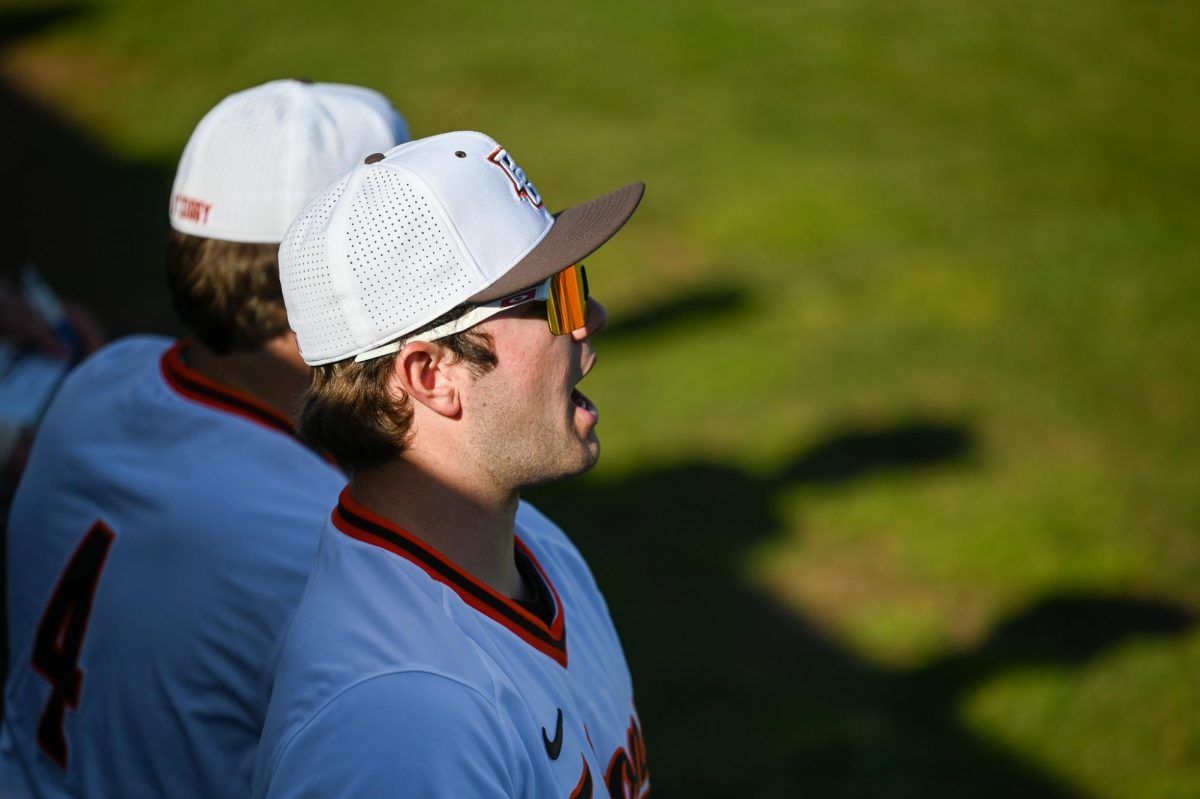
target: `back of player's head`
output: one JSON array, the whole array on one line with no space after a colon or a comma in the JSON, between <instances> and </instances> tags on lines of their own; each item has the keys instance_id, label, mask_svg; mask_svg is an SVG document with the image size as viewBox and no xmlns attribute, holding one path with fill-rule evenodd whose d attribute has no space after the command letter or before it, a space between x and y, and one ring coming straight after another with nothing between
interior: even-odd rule
<instances>
[{"instance_id":1,"label":"back of player's head","mask_svg":"<svg viewBox=\"0 0 1200 799\"><path fill-rule=\"evenodd\" d=\"M313 368L312 382L303 397L299 425L300 436L318 450L329 454L342 467L353 470L379 466L395 459L405 451L411 438L413 417L412 401L406 394L391 391L390 374L394 368L397 352L362 362L350 358ZM476 377L486 374L498 364L491 337L476 327L438 340L447 353L447 363L463 363ZM431 321L428 328L457 318L474 306L469 305L451 311Z\"/></svg>"},{"instance_id":2,"label":"back of player's head","mask_svg":"<svg viewBox=\"0 0 1200 799\"><path fill-rule=\"evenodd\" d=\"M288 330L278 279L277 247L291 221L310 199L367 154L408 140L407 125L383 95L362 87L280 79L227 97L204 116L188 141L176 175L168 209L172 232L167 254L168 281L177 313L207 347L217 352L253 349Z\"/></svg>"}]
</instances>

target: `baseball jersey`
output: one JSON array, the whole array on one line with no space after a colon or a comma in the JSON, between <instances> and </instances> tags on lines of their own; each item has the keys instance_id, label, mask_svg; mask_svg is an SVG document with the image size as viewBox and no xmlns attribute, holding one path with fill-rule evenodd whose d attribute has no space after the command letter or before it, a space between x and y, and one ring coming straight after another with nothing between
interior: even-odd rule
<instances>
[{"instance_id":1,"label":"baseball jersey","mask_svg":"<svg viewBox=\"0 0 1200 799\"><path fill-rule=\"evenodd\" d=\"M317 563L283 644L253 779L253 797L301 797L451 797L461 799L480 797L644 797L649 791L646 750L623 652L603 599L581 555L561 531L531 506L522 504L517 517L515 556L537 580L548 610L545 619L473 579L429 545L358 504L346 489L322 534Z\"/></svg>"},{"instance_id":2,"label":"baseball jersey","mask_svg":"<svg viewBox=\"0 0 1200 799\"><path fill-rule=\"evenodd\" d=\"M44 419L12 507L8 534L7 581L10 659L0 743L0 795L8 797L244 797L248 792L253 755L265 713L268 683L265 669L314 561L321 526L345 481L341 473L295 438L288 418L247 395L212 381L186 365L186 345L157 337L134 337L114 343L87 360L68 378Z\"/></svg>"}]
</instances>

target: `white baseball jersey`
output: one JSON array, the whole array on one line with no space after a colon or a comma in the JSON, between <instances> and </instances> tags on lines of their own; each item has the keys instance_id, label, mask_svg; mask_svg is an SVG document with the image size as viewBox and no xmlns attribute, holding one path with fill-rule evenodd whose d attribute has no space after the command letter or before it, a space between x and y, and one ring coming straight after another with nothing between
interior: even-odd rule
<instances>
[{"instance_id":1,"label":"white baseball jersey","mask_svg":"<svg viewBox=\"0 0 1200 799\"><path fill-rule=\"evenodd\" d=\"M0 795L8 797L243 797L248 793L251 766L265 711L269 675L264 672L315 558L319 531L345 480L340 472L295 439L288 417L233 389L217 384L186 365L186 345L157 337L136 337L114 343L93 356L71 375L48 410L13 505L8 532L7 586L10 657L0 749Z\"/></svg>"},{"instance_id":2,"label":"white baseball jersey","mask_svg":"<svg viewBox=\"0 0 1200 799\"><path fill-rule=\"evenodd\" d=\"M646 751L625 659L605 603L581 555L556 525L524 503L517 517L516 557L547 599L545 619L473 579L433 548L357 503L346 489L323 533L316 565L283 645L253 779L253 797L324 797L454 797L643 797L649 790Z\"/></svg>"}]
</instances>

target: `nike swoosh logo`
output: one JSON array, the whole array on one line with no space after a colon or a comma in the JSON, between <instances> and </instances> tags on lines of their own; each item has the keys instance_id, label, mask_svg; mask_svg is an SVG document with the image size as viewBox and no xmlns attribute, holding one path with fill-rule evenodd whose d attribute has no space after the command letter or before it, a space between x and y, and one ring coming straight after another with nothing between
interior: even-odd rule
<instances>
[{"instance_id":1,"label":"nike swoosh logo","mask_svg":"<svg viewBox=\"0 0 1200 799\"><path fill-rule=\"evenodd\" d=\"M563 740L563 716L562 709L558 707L555 734L553 741L549 738L544 727L542 729L543 742L547 753L551 760L556 760L560 756Z\"/></svg>"}]
</instances>

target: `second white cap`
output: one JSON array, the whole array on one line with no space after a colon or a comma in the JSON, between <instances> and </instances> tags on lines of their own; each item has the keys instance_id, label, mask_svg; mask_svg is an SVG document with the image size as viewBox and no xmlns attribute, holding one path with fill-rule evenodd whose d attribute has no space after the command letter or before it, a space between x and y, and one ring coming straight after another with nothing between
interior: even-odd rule
<instances>
[{"instance_id":1,"label":"second white cap","mask_svg":"<svg viewBox=\"0 0 1200 799\"><path fill-rule=\"evenodd\" d=\"M187 143L176 174L169 209L171 227L186 234L228 241L278 243L294 217L312 197L371 152L384 150L408 139L406 122L382 94L359 86L279 79L226 97L203 117Z\"/></svg>"}]
</instances>

